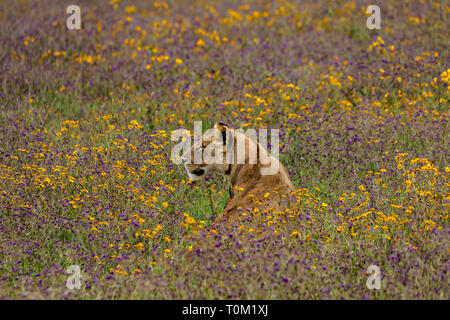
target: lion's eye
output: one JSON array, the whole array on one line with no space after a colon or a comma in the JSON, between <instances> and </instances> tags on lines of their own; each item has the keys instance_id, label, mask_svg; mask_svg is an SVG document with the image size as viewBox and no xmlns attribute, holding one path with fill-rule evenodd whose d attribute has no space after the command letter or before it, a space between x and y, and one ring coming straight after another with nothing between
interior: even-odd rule
<instances>
[{"instance_id":1,"label":"lion's eye","mask_svg":"<svg viewBox=\"0 0 450 320\"><path fill-rule=\"evenodd\" d=\"M199 151L200 151L206 147L206 146L202 144L203 145L198 146L196 150Z\"/></svg>"}]
</instances>

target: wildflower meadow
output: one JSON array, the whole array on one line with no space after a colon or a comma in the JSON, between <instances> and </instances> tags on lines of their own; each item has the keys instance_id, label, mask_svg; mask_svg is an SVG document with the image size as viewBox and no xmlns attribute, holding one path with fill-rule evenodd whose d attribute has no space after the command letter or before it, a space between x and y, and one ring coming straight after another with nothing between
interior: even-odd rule
<instances>
[{"instance_id":1,"label":"wildflower meadow","mask_svg":"<svg viewBox=\"0 0 450 320\"><path fill-rule=\"evenodd\" d=\"M31 0L27 1L0 1L0 299L450 299L449 151L450 7L447 1L416 0L386 1L339 0L335 1L256 0L76 1ZM205 131L221 120L234 128L279 129L279 157L296 188L294 205L284 211L246 210L265 218L257 227L242 223L229 228L211 227L211 223L220 215L229 196L227 177L211 173L201 181L190 181L185 169L171 160L173 130L193 130L195 121L200 121ZM381 28L368 28L368 5L380 7ZM67 6L79 6L80 28L69 28Z\"/></svg>"}]
</instances>

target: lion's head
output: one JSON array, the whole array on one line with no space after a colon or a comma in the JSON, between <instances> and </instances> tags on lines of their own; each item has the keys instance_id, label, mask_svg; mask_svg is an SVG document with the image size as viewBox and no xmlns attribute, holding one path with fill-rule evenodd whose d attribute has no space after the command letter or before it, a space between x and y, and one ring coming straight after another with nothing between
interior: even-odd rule
<instances>
[{"instance_id":1,"label":"lion's head","mask_svg":"<svg viewBox=\"0 0 450 320\"><path fill-rule=\"evenodd\" d=\"M279 161L268 154L267 150L256 141L256 136L252 138L241 131L237 129L229 128L224 122L217 122L212 129L210 129L202 136L200 140L195 142L193 146L183 154L181 158L189 176L193 180L198 180L208 172L217 172L222 174L229 175L232 170L243 166L256 172L257 175L273 175L277 173L279 168Z\"/></svg>"},{"instance_id":2,"label":"lion's head","mask_svg":"<svg viewBox=\"0 0 450 320\"><path fill-rule=\"evenodd\" d=\"M212 129L207 130L202 136L200 140L195 142L191 148L182 155L181 159L191 180L198 180L204 176L208 172L213 171L225 174L230 170L230 160L227 162L227 140L229 143L232 137L231 131L225 123L221 122L217 122Z\"/></svg>"}]
</instances>

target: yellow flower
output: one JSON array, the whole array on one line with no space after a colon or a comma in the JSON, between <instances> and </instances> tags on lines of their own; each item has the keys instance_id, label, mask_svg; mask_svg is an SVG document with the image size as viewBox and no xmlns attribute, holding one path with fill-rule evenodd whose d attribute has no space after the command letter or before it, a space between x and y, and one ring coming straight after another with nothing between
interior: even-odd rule
<instances>
[{"instance_id":1,"label":"yellow flower","mask_svg":"<svg viewBox=\"0 0 450 320\"><path fill-rule=\"evenodd\" d=\"M168 207L168 203L166 202L165 202L162 204L164 208L167 208Z\"/></svg>"},{"instance_id":2,"label":"yellow flower","mask_svg":"<svg viewBox=\"0 0 450 320\"><path fill-rule=\"evenodd\" d=\"M177 64L181 65L183 62L181 59L177 58L175 60L176 64Z\"/></svg>"},{"instance_id":3,"label":"yellow flower","mask_svg":"<svg viewBox=\"0 0 450 320\"><path fill-rule=\"evenodd\" d=\"M128 14L133 14L137 12L137 8L133 5L132 6L128 6L125 8L125 12Z\"/></svg>"},{"instance_id":4,"label":"yellow flower","mask_svg":"<svg viewBox=\"0 0 450 320\"><path fill-rule=\"evenodd\" d=\"M203 39L200 38L196 43L197 46L204 46L205 45L205 41L204 43Z\"/></svg>"},{"instance_id":5,"label":"yellow flower","mask_svg":"<svg viewBox=\"0 0 450 320\"><path fill-rule=\"evenodd\" d=\"M186 222L188 224L194 224L196 222L194 218L190 217L189 215L185 213L184 215L186 219L185 223Z\"/></svg>"}]
</instances>

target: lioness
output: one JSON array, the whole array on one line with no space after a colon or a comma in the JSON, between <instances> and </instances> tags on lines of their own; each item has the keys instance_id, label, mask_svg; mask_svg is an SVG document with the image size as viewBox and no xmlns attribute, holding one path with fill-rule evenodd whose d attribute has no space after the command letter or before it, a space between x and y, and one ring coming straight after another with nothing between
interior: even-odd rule
<instances>
[{"instance_id":1,"label":"lioness","mask_svg":"<svg viewBox=\"0 0 450 320\"><path fill-rule=\"evenodd\" d=\"M230 128L224 122L218 122L208 131L187 151L181 157L189 177L193 180L199 180L208 172L216 171L229 177L229 198L222 213L212 225L223 224L234 224L238 221L239 215L238 209L259 208L251 211L246 217L256 223L259 210L267 210L272 208L278 211L284 210L290 193L295 191L294 187L284 166L263 147L257 142L239 130ZM196 165L194 162L196 152L199 160L199 153L202 153L200 159Z\"/></svg>"}]
</instances>

